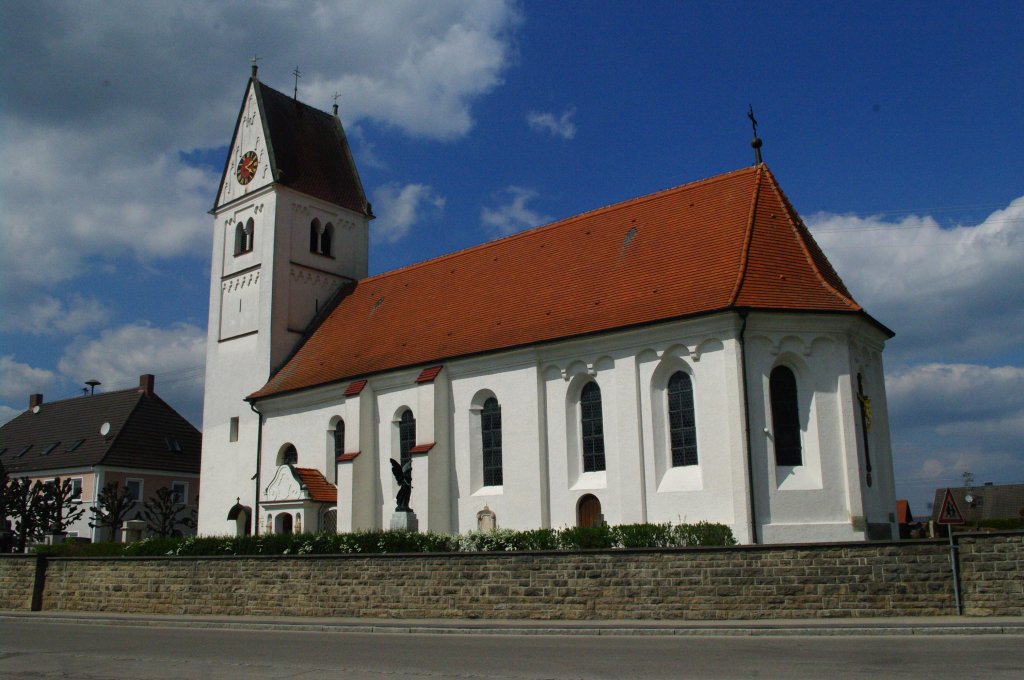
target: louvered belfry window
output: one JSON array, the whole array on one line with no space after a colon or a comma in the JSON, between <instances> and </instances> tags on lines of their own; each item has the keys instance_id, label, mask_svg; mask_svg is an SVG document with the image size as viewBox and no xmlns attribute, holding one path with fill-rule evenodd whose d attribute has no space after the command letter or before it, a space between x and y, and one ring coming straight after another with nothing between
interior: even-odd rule
<instances>
[{"instance_id":1,"label":"louvered belfry window","mask_svg":"<svg viewBox=\"0 0 1024 680\"><path fill-rule=\"evenodd\" d=\"M483 468L483 486L501 486L503 482L502 455L502 434L501 409L498 400L491 396L484 403L481 413L481 445Z\"/></svg>"},{"instance_id":2,"label":"louvered belfry window","mask_svg":"<svg viewBox=\"0 0 1024 680\"><path fill-rule=\"evenodd\" d=\"M583 388L580 401L583 456L583 466L584 472L605 471L605 454L601 392L596 382L589 382Z\"/></svg>"},{"instance_id":3,"label":"louvered belfry window","mask_svg":"<svg viewBox=\"0 0 1024 680\"><path fill-rule=\"evenodd\" d=\"M802 466L802 454L798 399L796 379L791 369L784 366L778 366L771 371L769 384L776 462L780 466Z\"/></svg>"},{"instance_id":4,"label":"louvered belfry window","mask_svg":"<svg viewBox=\"0 0 1024 680\"><path fill-rule=\"evenodd\" d=\"M698 465L698 458L693 391L691 378L685 372L679 371L672 375L668 384L667 394L672 462L672 467Z\"/></svg>"}]
</instances>

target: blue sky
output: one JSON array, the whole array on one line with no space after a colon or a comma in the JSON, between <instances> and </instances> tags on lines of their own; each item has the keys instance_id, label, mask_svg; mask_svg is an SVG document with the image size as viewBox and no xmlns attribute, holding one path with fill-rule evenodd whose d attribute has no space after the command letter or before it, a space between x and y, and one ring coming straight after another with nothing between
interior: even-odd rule
<instances>
[{"instance_id":1,"label":"blue sky","mask_svg":"<svg viewBox=\"0 0 1024 680\"><path fill-rule=\"evenodd\" d=\"M15 416L37 390L51 400L75 396L84 380L96 377L106 390L130 387L144 371L157 374L157 391L199 426L207 305L212 200L254 52L263 83L290 92L298 65L300 99L329 111L335 92L365 186L376 209L370 270L380 272L593 208L748 165L752 160L747 106L754 104L767 162L860 303L897 333L885 354L898 493L924 514L934 487L958 483L966 470L979 482L1024 483L1024 283L1018 261L1024 253L1024 56L1022 3L506 2L454 0L442 2L247 3L10 2L1 4L0 202L0 421Z\"/></svg>"}]
</instances>

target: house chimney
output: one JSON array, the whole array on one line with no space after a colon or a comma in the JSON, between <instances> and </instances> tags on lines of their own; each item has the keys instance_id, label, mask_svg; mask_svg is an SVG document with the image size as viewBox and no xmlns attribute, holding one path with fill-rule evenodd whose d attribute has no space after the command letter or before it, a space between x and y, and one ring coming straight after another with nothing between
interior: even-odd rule
<instances>
[{"instance_id":1,"label":"house chimney","mask_svg":"<svg viewBox=\"0 0 1024 680\"><path fill-rule=\"evenodd\" d=\"M29 402L29 410L41 405L43 402L43 395L39 393L35 393L30 395Z\"/></svg>"},{"instance_id":2,"label":"house chimney","mask_svg":"<svg viewBox=\"0 0 1024 680\"><path fill-rule=\"evenodd\" d=\"M154 392L154 388L155 378L153 374L141 374L139 382L139 392L147 396L153 396Z\"/></svg>"}]
</instances>

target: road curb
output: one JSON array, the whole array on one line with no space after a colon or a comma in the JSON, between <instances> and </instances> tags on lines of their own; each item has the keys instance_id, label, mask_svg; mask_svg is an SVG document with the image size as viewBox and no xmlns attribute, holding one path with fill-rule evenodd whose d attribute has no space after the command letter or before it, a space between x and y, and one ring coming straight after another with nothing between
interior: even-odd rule
<instances>
[{"instance_id":1,"label":"road curb","mask_svg":"<svg viewBox=\"0 0 1024 680\"><path fill-rule=\"evenodd\" d=\"M111 614L0 612L0 621L27 621L84 625L131 626L236 630L391 634L398 635L492 635L515 636L542 635L567 636L655 636L730 637L843 636L935 636L964 635L1024 635L1024 619L995 622L980 620L929 622L893 622L877 621L852 623L848 620L804 622L771 621L715 622L690 622L654 623L650 622L590 624L586 622L501 622L497 621L417 623L406 621L364 623L356 621L304 621L300 619L252 618L216 618Z\"/></svg>"}]
</instances>

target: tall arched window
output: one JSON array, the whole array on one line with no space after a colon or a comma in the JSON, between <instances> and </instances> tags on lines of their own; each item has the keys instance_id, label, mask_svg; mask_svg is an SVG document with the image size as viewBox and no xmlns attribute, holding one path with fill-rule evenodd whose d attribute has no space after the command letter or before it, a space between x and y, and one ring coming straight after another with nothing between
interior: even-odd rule
<instances>
[{"instance_id":1,"label":"tall arched window","mask_svg":"<svg viewBox=\"0 0 1024 680\"><path fill-rule=\"evenodd\" d=\"M244 252L251 252L254 248L254 240L255 232L254 221L251 217L246 221L245 232L245 241Z\"/></svg>"},{"instance_id":2,"label":"tall arched window","mask_svg":"<svg viewBox=\"0 0 1024 680\"><path fill-rule=\"evenodd\" d=\"M332 223L327 223L324 228L323 232L320 239L320 254L328 257L332 257L332 246L334 231L334 227Z\"/></svg>"},{"instance_id":3,"label":"tall arched window","mask_svg":"<svg viewBox=\"0 0 1024 680\"><path fill-rule=\"evenodd\" d=\"M778 366L771 371L769 384L776 463L780 466L797 466L802 465L801 437L796 379L792 371L786 366Z\"/></svg>"},{"instance_id":4,"label":"tall arched window","mask_svg":"<svg viewBox=\"0 0 1024 680\"><path fill-rule=\"evenodd\" d=\"M335 458L337 458L345 453L345 424L343 420L339 419L334 429L333 437L334 441L334 448Z\"/></svg>"},{"instance_id":5,"label":"tall arched window","mask_svg":"<svg viewBox=\"0 0 1024 680\"><path fill-rule=\"evenodd\" d=\"M320 224L319 220L314 218L310 223L309 232L309 248L310 252L317 253L320 251Z\"/></svg>"},{"instance_id":6,"label":"tall arched window","mask_svg":"<svg viewBox=\"0 0 1024 680\"><path fill-rule=\"evenodd\" d=\"M234 255L237 256L245 252L246 240L245 228L242 222L238 222L235 228L234 243Z\"/></svg>"},{"instance_id":7,"label":"tall arched window","mask_svg":"<svg viewBox=\"0 0 1024 680\"><path fill-rule=\"evenodd\" d=\"M481 446L483 469L483 486L501 486L503 482L502 453L502 435L501 408L496 398L490 397L484 402L481 414Z\"/></svg>"},{"instance_id":8,"label":"tall arched window","mask_svg":"<svg viewBox=\"0 0 1024 680\"><path fill-rule=\"evenodd\" d=\"M407 409L401 414L399 425L399 434L400 462L403 465L411 459L411 449L416 445L416 422L413 414L411 410Z\"/></svg>"},{"instance_id":9,"label":"tall arched window","mask_svg":"<svg viewBox=\"0 0 1024 680\"><path fill-rule=\"evenodd\" d=\"M672 466L686 466L698 464L698 458L692 383L690 377L682 370L672 375L668 383L667 394Z\"/></svg>"},{"instance_id":10,"label":"tall arched window","mask_svg":"<svg viewBox=\"0 0 1024 680\"><path fill-rule=\"evenodd\" d=\"M605 471L605 451L603 435L603 421L601 392L596 382L589 382L583 388L580 400L583 461L583 472Z\"/></svg>"}]
</instances>

